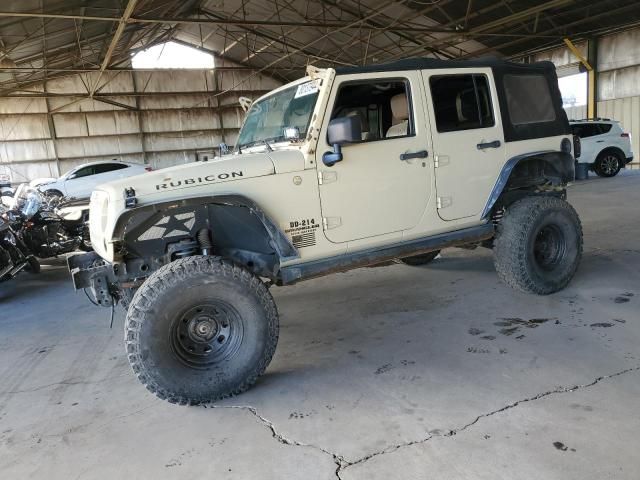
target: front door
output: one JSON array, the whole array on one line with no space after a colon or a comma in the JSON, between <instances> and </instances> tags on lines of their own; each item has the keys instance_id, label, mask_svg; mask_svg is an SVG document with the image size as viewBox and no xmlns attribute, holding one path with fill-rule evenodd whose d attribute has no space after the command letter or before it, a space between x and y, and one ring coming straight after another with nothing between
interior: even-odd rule
<instances>
[{"instance_id":1,"label":"front door","mask_svg":"<svg viewBox=\"0 0 640 480\"><path fill-rule=\"evenodd\" d=\"M438 215L444 220L454 220L479 215L484 207L505 160L504 138L497 99L490 69L473 69L461 74L451 74L436 70L424 70L423 74L428 91L427 102L433 126L432 131L436 182Z\"/></svg>"},{"instance_id":2,"label":"front door","mask_svg":"<svg viewBox=\"0 0 640 480\"><path fill-rule=\"evenodd\" d=\"M375 78L365 78L360 74L338 76L329 99L328 112L323 122L316 156L324 231L328 240L338 243L367 238L407 230L417 225L423 215L430 193L429 157L431 153L429 129L423 106L424 92L419 72L378 73ZM359 116L363 127L362 142L342 146L343 160L330 167L322 163L322 155L333 149L327 142L327 127L330 120L344 116Z\"/></svg>"}]
</instances>

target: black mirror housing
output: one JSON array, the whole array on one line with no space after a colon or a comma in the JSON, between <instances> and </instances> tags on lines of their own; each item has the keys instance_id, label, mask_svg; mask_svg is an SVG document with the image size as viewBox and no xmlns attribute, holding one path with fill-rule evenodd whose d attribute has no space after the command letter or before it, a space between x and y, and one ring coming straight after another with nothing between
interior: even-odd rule
<instances>
[{"instance_id":1,"label":"black mirror housing","mask_svg":"<svg viewBox=\"0 0 640 480\"><path fill-rule=\"evenodd\" d=\"M362 128L361 121L359 116L351 116L349 117L339 117L331 120L328 126L328 143L332 145L342 145L348 143L360 142L362 138Z\"/></svg>"},{"instance_id":2,"label":"black mirror housing","mask_svg":"<svg viewBox=\"0 0 640 480\"><path fill-rule=\"evenodd\" d=\"M360 118L356 115L351 117L339 117L330 121L327 134L328 141L333 147L333 152L327 152L323 154L323 163L328 166L333 166L336 162L340 162L343 158L341 148L343 144L359 142L362 138L362 127Z\"/></svg>"}]
</instances>

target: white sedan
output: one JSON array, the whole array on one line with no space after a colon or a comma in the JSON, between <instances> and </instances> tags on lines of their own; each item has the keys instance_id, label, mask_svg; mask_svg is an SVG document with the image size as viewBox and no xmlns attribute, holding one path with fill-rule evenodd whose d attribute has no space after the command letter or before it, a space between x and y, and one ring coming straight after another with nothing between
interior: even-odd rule
<instances>
[{"instance_id":1,"label":"white sedan","mask_svg":"<svg viewBox=\"0 0 640 480\"><path fill-rule=\"evenodd\" d=\"M78 166L57 179L38 179L34 180L29 184L38 188L41 192L61 196L80 198L88 198L96 186L110 181L140 174L146 171L151 171L151 167L147 165L118 161L114 160L89 163Z\"/></svg>"}]
</instances>

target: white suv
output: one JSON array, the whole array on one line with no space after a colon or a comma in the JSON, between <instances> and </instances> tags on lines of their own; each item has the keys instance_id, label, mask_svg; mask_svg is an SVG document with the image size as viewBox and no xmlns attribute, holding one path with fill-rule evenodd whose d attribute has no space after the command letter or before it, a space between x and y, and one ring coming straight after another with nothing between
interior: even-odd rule
<instances>
[{"instance_id":1,"label":"white suv","mask_svg":"<svg viewBox=\"0 0 640 480\"><path fill-rule=\"evenodd\" d=\"M114 160L95 162L81 165L71 170L57 179L36 179L31 182L31 186L37 187L41 192L53 195L80 198L88 198L97 186L104 183L144 173L146 171L152 171L150 166L142 164L131 163Z\"/></svg>"},{"instance_id":2,"label":"white suv","mask_svg":"<svg viewBox=\"0 0 640 480\"><path fill-rule=\"evenodd\" d=\"M591 169L599 176L606 177L613 177L633 159L630 134L623 131L619 122L608 119L596 119L592 120L576 120L570 121L572 133L581 139L581 154L577 162L589 164Z\"/></svg>"}]
</instances>

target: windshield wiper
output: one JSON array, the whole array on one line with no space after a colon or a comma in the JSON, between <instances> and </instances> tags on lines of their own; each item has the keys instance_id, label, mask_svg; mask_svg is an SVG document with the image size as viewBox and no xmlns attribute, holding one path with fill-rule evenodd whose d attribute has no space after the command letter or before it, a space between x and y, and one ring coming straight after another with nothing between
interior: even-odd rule
<instances>
[{"instance_id":1,"label":"windshield wiper","mask_svg":"<svg viewBox=\"0 0 640 480\"><path fill-rule=\"evenodd\" d=\"M269 152L273 152L273 149L270 144L269 144L267 139L263 139L259 142L262 142L267 148Z\"/></svg>"}]
</instances>

